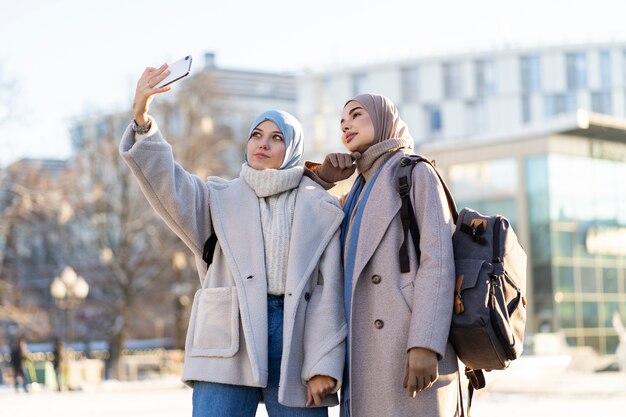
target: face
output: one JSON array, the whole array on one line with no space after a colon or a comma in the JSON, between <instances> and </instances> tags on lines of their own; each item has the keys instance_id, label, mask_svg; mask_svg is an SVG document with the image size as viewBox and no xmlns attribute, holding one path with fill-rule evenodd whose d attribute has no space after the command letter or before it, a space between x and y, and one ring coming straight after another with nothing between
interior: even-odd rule
<instances>
[{"instance_id":1,"label":"face","mask_svg":"<svg viewBox=\"0 0 626 417\"><path fill-rule=\"evenodd\" d=\"M361 104L355 101L351 101L344 107L341 120L342 142L347 149L351 152L357 151L362 153L374 144L375 132L373 123L368 112L363 108Z\"/></svg>"},{"instance_id":2,"label":"face","mask_svg":"<svg viewBox=\"0 0 626 417\"><path fill-rule=\"evenodd\" d=\"M286 150L283 134L275 123L266 119L254 129L247 144L247 154L248 164L253 168L258 170L273 169L278 169L282 164L285 156Z\"/></svg>"}]
</instances>

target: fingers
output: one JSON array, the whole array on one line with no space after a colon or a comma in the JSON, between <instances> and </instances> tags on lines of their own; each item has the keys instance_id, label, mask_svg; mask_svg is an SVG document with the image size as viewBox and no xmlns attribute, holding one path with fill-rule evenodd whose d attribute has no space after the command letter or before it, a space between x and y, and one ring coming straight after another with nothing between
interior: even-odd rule
<instances>
[{"instance_id":1,"label":"fingers","mask_svg":"<svg viewBox=\"0 0 626 417\"><path fill-rule=\"evenodd\" d=\"M345 154L341 153L343 154L338 154L339 167L342 169L347 169L352 167L353 163L352 157L348 154Z\"/></svg>"},{"instance_id":2,"label":"fingers","mask_svg":"<svg viewBox=\"0 0 626 417\"><path fill-rule=\"evenodd\" d=\"M334 378L326 376L321 376L317 375L307 382L307 398L306 405L307 407L313 404L318 406L322 404L322 400L326 394L331 393L336 384L336 380Z\"/></svg>"},{"instance_id":3,"label":"fingers","mask_svg":"<svg viewBox=\"0 0 626 417\"><path fill-rule=\"evenodd\" d=\"M435 353L426 349L420 348L413 348L408 352L407 361L407 368L404 385L407 390L408 395L414 399L417 393L432 387L438 378L438 365Z\"/></svg>"},{"instance_id":4,"label":"fingers","mask_svg":"<svg viewBox=\"0 0 626 417\"><path fill-rule=\"evenodd\" d=\"M133 104L133 114L135 119L140 118L148 113L149 104L154 95L166 92L171 90L171 87L153 88L155 86L169 75L168 64L164 64L158 68L147 67L138 81Z\"/></svg>"},{"instance_id":5,"label":"fingers","mask_svg":"<svg viewBox=\"0 0 626 417\"><path fill-rule=\"evenodd\" d=\"M340 155L336 153L332 153L334 154L329 154L327 157L332 166L336 168L339 167L338 155Z\"/></svg>"},{"instance_id":6,"label":"fingers","mask_svg":"<svg viewBox=\"0 0 626 417\"><path fill-rule=\"evenodd\" d=\"M355 159L351 154L339 153L332 153L327 155L327 159L330 164L335 168L343 170L347 169L352 168ZM356 153L360 158L360 153L356 152Z\"/></svg>"},{"instance_id":7,"label":"fingers","mask_svg":"<svg viewBox=\"0 0 626 417\"><path fill-rule=\"evenodd\" d=\"M361 156L362 156L360 152L352 152L350 155L354 161L355 161L361 158Z\"/></svg>"}]
</instances>

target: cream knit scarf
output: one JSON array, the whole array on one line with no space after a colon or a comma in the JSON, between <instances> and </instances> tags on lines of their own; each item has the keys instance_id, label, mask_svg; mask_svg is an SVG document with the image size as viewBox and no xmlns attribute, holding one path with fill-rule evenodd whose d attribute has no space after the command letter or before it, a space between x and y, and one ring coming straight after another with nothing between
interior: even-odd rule
<instances>
[{"instance_id":1,"label":"cream knit scarf","mask_svg":"<svg viewBox=\"0 0 626 417\"><path fill-rule=\"evenodd\" d=\"M265 259L268 293L274 295L284 295L291 232L297 189L303 174L303 168L299 166L292 168L279 170L273 169L257 170L244 163L242 167L241 176L253 190L259 199L259 203L265 250Z\"/></svg>"}]
</instances>

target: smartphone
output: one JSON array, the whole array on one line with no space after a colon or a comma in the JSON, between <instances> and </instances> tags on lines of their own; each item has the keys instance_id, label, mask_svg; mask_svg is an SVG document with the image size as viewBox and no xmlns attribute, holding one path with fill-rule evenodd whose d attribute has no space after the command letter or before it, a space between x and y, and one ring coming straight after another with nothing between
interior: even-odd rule
<instances>
[{"instance_id":1,"label":"smartphone","mask_svg":"<svg viewBox=\"0 0 626 417\"><path fill-rule=\"evenodd\" d=\"M168 66L168 70L171 71L169 75L155 86L155 88L159 88L167 86L183 78L189 74L192 62L192 58L191 55L187 55L187 56L173 63Z\"/></svg>"}]
</instances>

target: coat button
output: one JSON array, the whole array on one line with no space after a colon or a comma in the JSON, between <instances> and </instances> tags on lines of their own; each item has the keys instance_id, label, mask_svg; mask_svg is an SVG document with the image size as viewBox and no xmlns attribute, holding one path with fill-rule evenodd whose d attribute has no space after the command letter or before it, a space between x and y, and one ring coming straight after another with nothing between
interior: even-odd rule
<instances>
[{"instance_id":1,"label":"coat button","mask_svg":"<svg viewBox=\"0 0 626 417\"><path fill-rule=\"evenodd\" d=\"M375 284L379 284L381 282L382 278L378 275L373 275L371 279L372 283Z\"/></svg>"},{"instance_id":2,"label":"coat button","mask_svg":"<svg viewBox=\"0 0 626 417\"><path fill-rule=\"evenodd\" d=\"M382 320L378 319L376 320L375 320L374 324L377 330L378 329L382 329L384 326L384 322Z\"/></svg>"},{"instance_id":3,"label":"coat button","mask_svg":"<svg viewBox=\"0 0 626 417\"><path fill-rule=\"evenodd\" d=\"M304 296L305 301L309 302L308 301L310 300L310 293L308 292L306 292Z\"/></svg>"}]
</instances>

